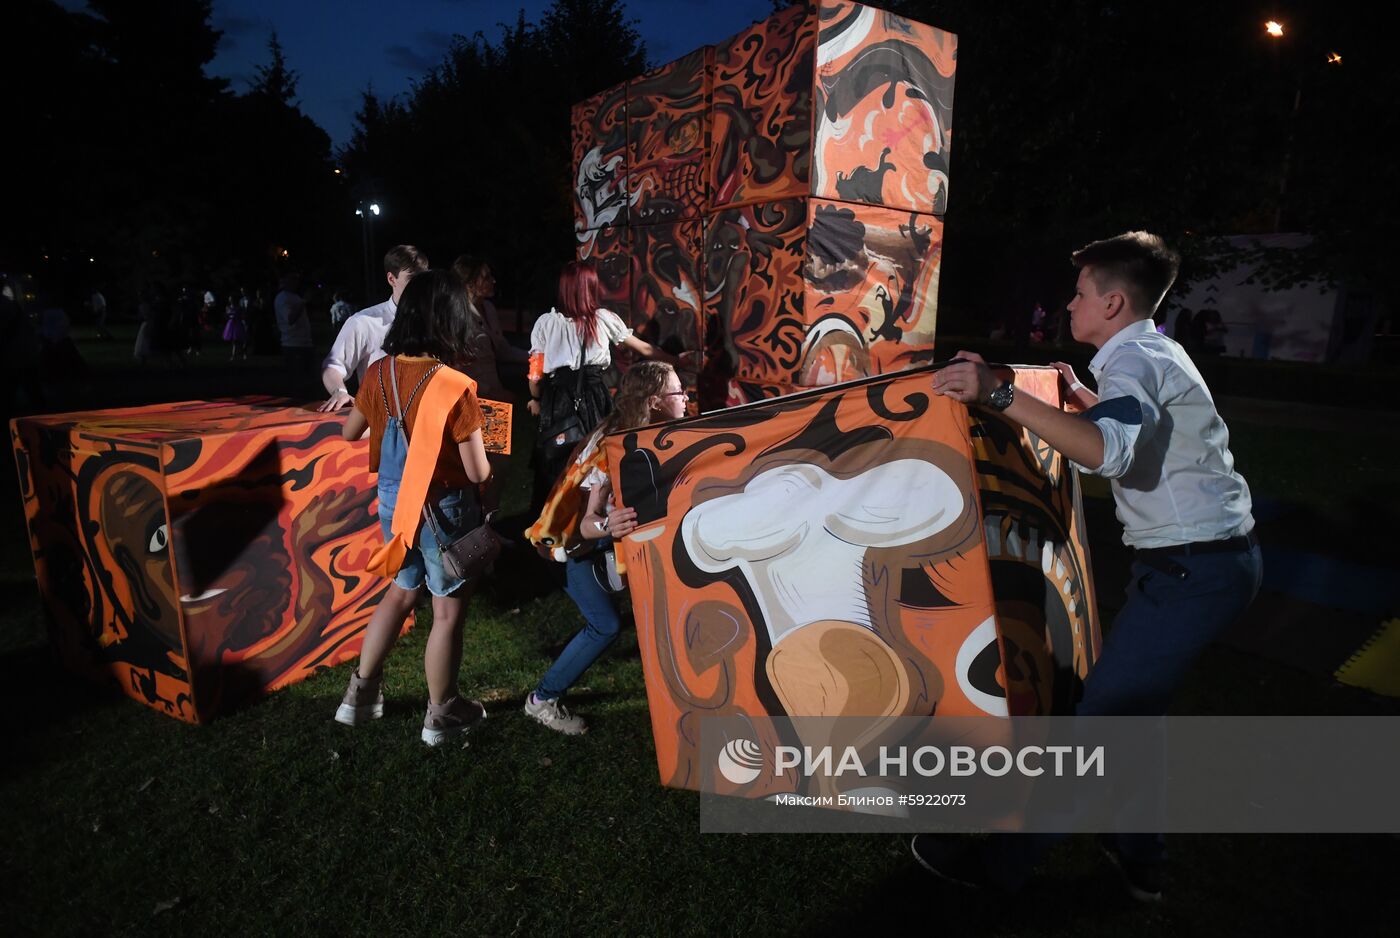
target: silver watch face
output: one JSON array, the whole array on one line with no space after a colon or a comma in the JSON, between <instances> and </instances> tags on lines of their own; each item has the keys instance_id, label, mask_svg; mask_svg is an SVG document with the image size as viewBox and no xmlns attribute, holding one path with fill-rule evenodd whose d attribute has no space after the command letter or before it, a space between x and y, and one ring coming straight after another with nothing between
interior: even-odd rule
<instances>
[{"instance_id":1,"label":"silver watch face","mask_svg":"<svg viewBox=\"0 0 1400 938\"><path fill-rule=\"evenodd\" d=\"M990 393L988 402L991 407L999 411L1005 410L1012 403L1014 396L1014 384L1007 382L996 388Z\"/></svg>"}]
</instances>

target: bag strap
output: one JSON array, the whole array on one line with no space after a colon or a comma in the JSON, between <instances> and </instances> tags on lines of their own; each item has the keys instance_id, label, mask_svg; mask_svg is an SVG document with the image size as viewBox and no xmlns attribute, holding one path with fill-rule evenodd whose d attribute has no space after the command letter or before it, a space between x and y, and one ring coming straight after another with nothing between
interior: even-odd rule
<instances>
[{"instance_id":1,"label":"bag strap","mask_svg":"<svg viewBox=\"0 0 1400 938\"><path fill-rule=\"evenodd\" d=\"M575 387L572 402L575 413L579 410L583 384L583 371L586 352L586 345L584 337L580 330L579 335L580 348L579 359L576 371L576 376Z\"/></svg>"},{"instance_id":2,"label":"bag strap","mask_svg":"<svg viewBox=\"0 0 1400 938\"><path fill-rule=\"evenodd\" d=\"M425 510L428 491L437 465L446 421L455 403L476 386L474 380L463 373L438 364L419 383L419 388L426 384L419 410L419 422L409 443L397 502L390 529L391 535L402 535L407 546L411 547L417 532L419 515ZM391 370L391 381L398 398L396 375ZM418 393L416 387L409 400Z\"/></svg>"},{"instance_id":3,"label":"bag strap","mask_svg":"<svg viewBox=\"0 0 1400 938\"><path fill-rule=\"evenodd\" d=\"M394 403L398 409L391 414L399 419L404 435L407 440L406 414L418 392L423 386L443 365L439 363L433 366L419 381L409 395L408 404L400 406L400 398L394 365L394 356L390 356L389 361L389 367L394 399ZM383 370L382 367L379 375L381 391L383 393ZM389 413L389 406L386 398L385 409Z\"/></svg>"}]
</instances>

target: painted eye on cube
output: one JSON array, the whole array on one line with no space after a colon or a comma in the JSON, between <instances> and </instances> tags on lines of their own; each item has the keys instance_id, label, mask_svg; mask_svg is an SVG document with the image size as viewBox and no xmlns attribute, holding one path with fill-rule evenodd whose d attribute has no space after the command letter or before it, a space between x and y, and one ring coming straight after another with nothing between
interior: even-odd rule
<instances>
[{"instance_id":1,"label":"painted eye on cube","mask_svg":"<svg viewBox=\"0 0 1400 938\"><path fill-rule=\"evenodd\" d=\"M148 542L148 551L151 553L159 553L164 551L168 545L167 530L167 524L160 524L151 535Z\"/></svg>"}]
</instances>

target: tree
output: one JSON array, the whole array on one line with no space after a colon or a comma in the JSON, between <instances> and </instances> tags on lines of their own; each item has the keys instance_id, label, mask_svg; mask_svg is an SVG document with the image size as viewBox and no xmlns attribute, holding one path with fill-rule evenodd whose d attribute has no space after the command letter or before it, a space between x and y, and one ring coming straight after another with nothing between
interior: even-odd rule
<instances>
[{"instance_id":1,"label":"tree","mask_svg":"<svg viewBox=\"0 0 1400 938\"><path fill-rule=\"evenodd\" d=\"M381 243L409 241L425 248L436 264L447 265L458 252L488 253L495 264L503 295L514 301L550 303L555 271L572 253L570 108L575 101L641 73L646 66L643 42L619 0L556 0L536 25L520 14L493 42L481 34L457 37L442 62L423 77L404 101L384 101L369 91L363 95L353 138L341 156L354 185L372 185L388 208L378 223Z\"/></svg>"},{"instance_id":2,"label":"tree","mask_svg":"<svg viewBox=\"0 0 1400 938\"><path fill-rule=\"evenodd\" d=\"M1194 0L1180 0L1168 18L1150 5L1069 0L1058 4L988 4L970 0L891 0L881 5L960 35L951 187L942 278L944 324L960 313L976 325L999 312L1028 310L1033 302L1064 299L1068 252L1090 240L1133 228L1152 228L1187 251L1186 275L1211 273L1208 260L1220 236L1271 231L1280 209L1280 176L1291 137L1296 143L1282 216L1285 227L1317 236L1315 251L1278 253L1269 267L1280 284L1316 276L1318 260L1335 270L1341 263L1389 289L1387 244L1394 243L1394 213L1367 210L1376 193L1394 188L1397 171L1380 142L1395 125L1397 77L1381 47L1384 38L1344 3L1295 2L1298 30L1312 30L1317 49L1307 66L1301 109L1295 108L1298 63L1267 44L1254 8ZM1332 36L1349 53L1342 68L1325 73L1321 36Z\"/></svg>"},{"instance_id":3,"label":"tree","mask_svg":"<svg viewBox=\"0 0 1400 938\"><path fill-rule=\"evenodd\" d=\"M296 94L298 76L296 72L288 68L282 47L275 30L269 36L268 47L270 60L267 65L257 67L255 80L250 91L250 95L262 97L289 107L297 107Z\"/></svg>"}]
</instances>

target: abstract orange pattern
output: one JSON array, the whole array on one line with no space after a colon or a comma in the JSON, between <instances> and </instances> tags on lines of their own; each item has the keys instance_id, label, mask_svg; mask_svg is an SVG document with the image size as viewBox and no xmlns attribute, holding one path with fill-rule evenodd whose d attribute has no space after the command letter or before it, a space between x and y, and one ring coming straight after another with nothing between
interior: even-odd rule
<instances>
[{"instance_id":1,"label":"abstract orange pattern","mask_svg":"<svg viewBox=\"0 0 1400 938\"><path fill-rule=\"evenodd\" d=\"M943 226L938 217L861 205L813 199L810 203L807 246L804 268L806 337L795 383L805 386L821 386L911 367L932 360Z\"/></svg>"},{"instance_id":2,"label":"abstract orange pattern","mask_svg":"<svg viewBox=\"0 0 1400 938\"><path fill-rule=\"evenodd\" d=\"M819 6L820 34L816 54L814 196L880 205L926 214L944 214L947 206L949 157L957 40L953 34L848 0L827 0Z\"/></svg>"},{"instance_id":3,"label":"abstract orange pattern","mask_svg":"<svg viewBox=\"0 0 1400 938\"><path fill-rule=\"evenodd\" d=\"M817 26L809 8L800 4L771 16L715 49L711 118L710 201L713 208L810 195L812 112L812 80Z\"/></svg>"},{"instance_id":4,"label":"abstract orange pattern","mask_svg":"<svg viewBox=\"0 0 1400 938\"><path fill-rule=\"evenodd\" d=\"M1099 655L1099 624L1077 475L1063 456L1031 433L994 412L979 409L971 412L971 433L983 511L983 525L1004 650L1007 692L1015 714L1050 715L1070 712L1080 685ZM1051 368L1017 367L1013 379L1018 389L1056 406L1062 406L1058 372Z\"/></svg>"},{"instance_id":5,"label":"abstract orange pattern","mask_svg":"<svg viewBox=\"0 0 1400 938\"><path fill-rule=\"evenodd\" d=\"M931 393L930 369L924 368L612 435L606 441L614 489L621 503L637 510L639 528L619 544L629 579L662 782L675 787L698 787L699 719L712 715L861 716L873 734L885 719L901 716L1016 714L1055 693L1036 682L1053 679L1054 670L1016 671L1008 697L998 602L984 532L979 466L974 464L973 426L967 408ZM1034 631L1015 627L1017 665L1033 647ZM838 740L802 740L803 745L839 745Z\"/></svg>"},{"instance_id":6,"label":"abstract orange pattern","mask_svg":"<svg viewBox=\"0 0 1400 938\"><path fill-rule=\"evenodd\" d=\"M197 402L17 419L11 426L36 572L52 640L72 669L116 683L125 694L181 719L197 723L357 654L361 633L387 582L363 573L366 559L379 541L374 478L368 471L368 442L347 443L340 438L341 418L287 406L267 397L226 402ZM509 440L509 407L492 405L488 436Z\"/></svg>"},{"instance_id":7,"label":"abstract orange pattern","mask_svg":"<svg viewBox=\"0 0 1400 938\"><path fill-rule=\"evenodd\" d=\"M626 322L632 322L631 310L634 268L630 246L630 232L626 226L609 226L589 232L589 241L578 245L578 260L593 258L600 281L600 301L604 307L616 313Z\"/></svg>"},{"instance_id":8,"label":"abstract orange pattern","mask_svg":"<svg viewBox=\"0 0 1400 938\"><path fill-rule=\"evenodd\" d=\"M707 334L713 333L707 358L705 382L710 386L740 385L746 395L757 394L762 386L792 384L800 361L805 332L802 270L806 245L807 201L801 198L716 210L706 224L705 282ZM715 406L702 400L703 409Z\"/></svg>"},{"instance_id":9,"label":"abstract orange pattern","mask_svg":"<svg viewBox=\"0 0 1400 938\"><path fill-rule=\"evenodd\" d=\"M706 46L628 83L627 102L629 149L627 191L630 210L627 222L634 226L647 226L700 218L708 207L707 159L709 143L709 80L712 72L713 48Z\"/></svg>"},{"instance_id":10,"label":"abstract orange pattern","mask_svg":"<svg viewBox=\"0 0 1400 938\"><path fill-rule=\"evenodd\" d=\"M671 224L635 227L631 230L636 269L633 282L632 324L639 337L675 355L704 348L704 283L703 278L704 224L699 218ZM694 403L694 373L682 373L682 381Z\"/></svg>"}]
</instances>

